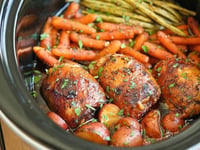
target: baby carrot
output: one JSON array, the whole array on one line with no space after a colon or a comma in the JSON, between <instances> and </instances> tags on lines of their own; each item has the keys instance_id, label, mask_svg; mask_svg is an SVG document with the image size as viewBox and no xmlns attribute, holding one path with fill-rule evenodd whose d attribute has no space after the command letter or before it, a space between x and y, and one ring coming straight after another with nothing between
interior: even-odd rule
<instances>
[{"instance_id":1,"label":"baby carrot","mask_svg":"<svg viewBox=\"0 0 200 150\"><path fill-rule=\"evenodd\" d=\"M68 48L70 44L70 40L68 31L62 30L60 35L60 39L59 42L57 46L59 48Z\"/></svg>"},{"instance_id":2,"label":"baby carrot","mask_svg":"<svg viewBox=\"0 0 200 150\"><path fill-rule=\"evenodd\" d=\"M171 36L170 39L171 39L173 43L177 44L190 45L196 45L200 44L200 37L185 37L175 36Z\"/></svg>"},{"instance_id":3,"label":"baby carrot","mask_svg":"<svg viewBox=\"0 0 200 150\"><path fill-rule=\"evenodd\" d=\"M177 26L177 28L183 30L183 31L188 30L188 27L190 27L186 24L181 25ZM170 34L171 35L175 33L169 29L163 29L165 30L161 30L166 34Z\"/></svg>"},{"instance_id":4,"label":"baby carrot","mask_svg":"<svg viewBox=\"0 0 200 150\"><path fill-rule=\"evenodd\" d=\"M117 24L106 22L101 22L103 23L98 23L97 26L100 30L105 31L113 31L120 30L129 29L132 27L127 25L121 24Z\"/></svg>"},{"instance_id":5,"label":"baby carrot","mask_svg":"<svg viewBox=\"0 0 200 150\"><path fill-rule=\"evenodd\" d=\"M85 35L80 35L74 32L73 31L70 35L70 39L74 42L78 44L82 44L85 48L86 47L97 49L103 49L105 46L106 42L102 40L99 40L93 39Z\"/></svg>"},{"instance_id":6,"label":"baby carrot","mask_svg":"<svg viewBox=\"0 0 200 150\"><path fill-rule=\"evenodd\" d=\"M132 39L134 36L134 31L131 29L127 29L123 30L115 31L108 32L110 31L105 32L101 32L95 33L90 36L93 38L97 38L98 36L98 39L103 40L119 40Z\"/></svg>"},{"instance_id":7,"label":"baby carrot","mask_svg":"<svg viewBox=\"0 0 200 150\"><path fill-rule=\"evenodd\" d=\"M194 35L198 36L199 38L200 36L200 34L198 22L192 17L188 17L187 22Z\"/></svg>"},{"instance_id":8,"label":"baby carrot","mask_svg":"<svg viewBox=\"0 0 200 150\"><path fill-rule=\"evenodd\" d=\"M159 41L160 41L163 46L165 46L168 50L174 54L178 55L180 57L185 58L187 57L183 54L185 53L182 53L176 45L171 41L169 36L168 36L162 31L158 31L157 33L157 37Z\"/></svg>"},{"instance_id":9,"label":"baby carrot","mask_svg":"<svg viewBox=\"0 0 200 150\"><path fill-rule=\"evenodd\" d=\"M148 42L144 42L143 46L142 47L143 52L149 54L149 55L159 59L161 60L170 58L175 57L170 53L168 52L163 49L158 45Z\"/></svg>"},{"instance_id":10,"label":"baby carrot","mask_svg":"<svg viewBox=\"0 0 200 150\"><path fill-rule=\"evenodd\" d=\"M85 61L90 61L95 59L96 57L96 53L94 51L81 49L79 48L75 49L77 48L67 48L63 49L55 48L56 49L52 49L52 54L56 56L60 56L58 57L62 56L68 59L80 60Z\"/></svg>"},{"instance_id":11,"label":"baby carrot","mask_svg":"<svg viewBox=\"0 0 200 150\"><path fill-rule=\"evenodd\" d=\"M73 2L71 2L68 7L64 13L64 18L68 18L66 19L74 17L78 11L80 7L81 6L77 3Z\"/></svg>"},{"instance_id":12,"label":"baby carrot","mask_svg":"<svg viewBox=\"0 0 200 150\"><path fill-rule=\"evenodd\" d=\"M46 22L43 29L43 32L40 36L40 41L41 39L40 45L41 47L46 48L51 48L52 47L52 43L50 35L51 35L51 30L52 28L51 23L52 19L49 17Z\"/></svg>"},{"instance_id":13,"label":"baby carrot","mask_svg":"<svg viewBox=\"0 0 200 150\"><path fill-rule=\"evenodd\" d=\"M143 54L138 51L137 51L130 47L126 46L125 48L121 48L119 51L119 53L120 53L134 57L136 59L142 63L145 63L143 64L148 63L149 59L149 57L144 54Z\"/></svg>"},{"instance_id":14,"label":"baby carrot","mask_svg":"<svg viewBox=\"0 0 200 150\"><path fill-rule=\"evenodd\" d=\"M133 47L134 50L141 50L141 45L142 47L143 43L149 39L149 34L147 32L143 32L143 33L138 35L135 40L135 43Z\"/></svg>"},{"instance_id":15,"label":"baby carrot","mask_svg":"<svg viewBox=\"0 0 200 150\"><path fill-rule=\"evenodd\" d=\"M88 24L94 22L96 20L97 16L97 14L87 14L87 15L79 17L79 18L74 19L74 21L84 24Z\"/></svg>"},{"instance_id":16,"label":"baby carrot","mask_svg":"<svg viewBox=\"0 0 200 150\"><path fill-rule=\"evenodd\" d=\"M34 52L41 61L42 59L42 61L50 66L52 66L58 62L58 60L53 56L51 52L42 47L36 46L34 46L33 49Z\"/></svg>"},{"instance_id":17,"label":"baby carrot","mask_svg":"<svg viewBox=\"0 0 200 150\"><path fill-rule=\"evenodd\" d=\"M91 34L96 33L96 29L93 28L78 22L73 21L68 19L65 19L61 17L56 17L55 15L52 19L52 24L55 28L60 29L66 30L75 31L87 34Z\"/></svg>"},{"instance_id":18,"label":"baby carrot","mask_svg":"<svg viewBox=\"0 0 200 150\"><path fill-rule=\"evenodd\" d=\"M57 29L53 28L52 28L50 36L51 37L52 45L51 43L52 47L57 45L58 43L58 34L59 34Z\"/></svg>"},{"instance_id":19,"label":"baby carrot","mask_svg":"<svg viewBox=\"0 0 200 150\"><path fill-rule=\"evenodd\" d=\"M133 29L134 33L136 34L140 34L144 32L144 29L142 27L138 26L130 26L122 24L117 24L106 22L102 22L104 23L98 23L97 26L100 30L107 31L115 31L120 30Z\"/></svg>"},{"instance_id":20,"label":"baby carrot","mask_svg":"<svg viewBox=\"0 0 200 150\"><path fill-rule=\"evenodd\" d=\"M108 54L115 54L119 49L120 51L121 43L121 42L117 40L115 40L111 42L109 46L105 48L97 54L96 59L98 59Z\"/></svg>"}]
</instances>

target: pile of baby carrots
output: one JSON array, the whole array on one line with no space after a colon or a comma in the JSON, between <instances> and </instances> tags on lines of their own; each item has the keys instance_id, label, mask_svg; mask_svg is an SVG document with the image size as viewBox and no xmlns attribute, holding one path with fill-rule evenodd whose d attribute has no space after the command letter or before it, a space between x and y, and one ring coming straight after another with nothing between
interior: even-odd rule
<instances>
[{"instance_id":1,"label":"pile of baby carrots","mask_svg":"<svg viewBox=\"0 0 200 150\"><path fill-rule=\"evenodd\" d=\"M40 46L34 46L33 49L38 58L50 66L52 66L59 62L59 58L61 57L78 61L94 61L106 55L118 53L127 55L133 57L143 64L148 68L152 67L156 63L160 60L167 59L173 57L180 57L186 59L188 55L188 51L200 53L200 34L198 22L191 16L188 17L184 24L177 26L177 28L183 31L186 36L179 36L170 30L166 29L158 31L150 35L143 27L134 25L118 24L103 21L99 15L94 13L83 15L80 11L80 4L73 2L71 2L65 12L60 16L53 16L48 18L44 26L42 34L40 36ZM193 58L198 58L194 63L200 64L200 60L195 54Z\"/></svg>"}]
</instances>

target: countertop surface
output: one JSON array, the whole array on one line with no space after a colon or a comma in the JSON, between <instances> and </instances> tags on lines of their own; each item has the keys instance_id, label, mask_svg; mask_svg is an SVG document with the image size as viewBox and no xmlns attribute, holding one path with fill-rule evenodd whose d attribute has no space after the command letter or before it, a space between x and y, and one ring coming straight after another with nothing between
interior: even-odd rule
<instances>
[{"instance_id":1,"label":"countertop surface","mask_svg":"<svg viewBox=\"0 0 200 150\"><path fill-rule=\"evenodd\" d=\"M6 150L36 150L32 147L27 143L17 136L16 133L14 133L1 119L1 124L3 139Z\"/></svg>"}]
</instances>

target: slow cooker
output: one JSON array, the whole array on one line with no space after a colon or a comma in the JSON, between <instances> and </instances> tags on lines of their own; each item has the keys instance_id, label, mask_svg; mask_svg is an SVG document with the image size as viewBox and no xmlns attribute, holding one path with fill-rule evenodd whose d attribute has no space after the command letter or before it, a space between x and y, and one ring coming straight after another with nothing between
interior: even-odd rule
<instances>
[{"instance_id":1,"label":"slow cooker","mask_svg":"<svg viewBox=\"0 0 200 150\"><path fill-rule=\"evenodd\" d=\"M166 140L146 146L130 148L116 148L100 145L86 141L64 131L52 122L41 108L37 101L34 100L30 92L33 84L33 77L31 76L31 72L36 64L36 59L32 51L28 47L20 51L20 48L31 44L33 45L37 43L38 36L45 21L48 16L58 13L67 7L68 3L63 0L0 0L0 82L0 118L15 132L22 138L37 149L81 149L79 150L88 149L104 150L123 149L149 150L158 149L186 149L192 147L200 142L200 120L195 121L189 128L177 135ZM191 1L185 0L179 0L178 2L185 7L199 12L200 8L200 1L196 0ZM26 36L26 41L24 42L21 36ZM23 32L28 25L28 32ZM200 20L198 14L196 19ZM32 18L27 20L26 17ZM25 34L31 35L29 37Z\"/></svg>"}]
</instances>

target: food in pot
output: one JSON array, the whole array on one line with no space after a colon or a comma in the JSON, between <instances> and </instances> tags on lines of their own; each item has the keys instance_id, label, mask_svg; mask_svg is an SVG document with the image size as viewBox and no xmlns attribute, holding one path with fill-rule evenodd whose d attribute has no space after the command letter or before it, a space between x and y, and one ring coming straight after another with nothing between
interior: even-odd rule
<instances>
[{"instance_id":1,"label":"food in pot","mask_svg":"<svg viewBox=\"0 0 200 150\"><path fill-rule=\"evenodd\" d=\"M79 3L71 2L69 6L60 16L50 16L45 24L42 32L40 36L40 43L32 48L38 58L47 66L38 68L43 71L47 70L41 85L41 93L47 104L50 110L56 113L57 117L50 115L51 119L62 127L64 127L59 120L58 123L55 118L61 117L67 123L68 131L86 140L100 144L121 147L129 147L146 145L166 139L182 131L191 125L194 118L199 118L200 110L199 96L200 90L199 83L199 76L200 72L197 67L199 65L198 54L194 56L190 53L199 52L200 39L200 35L198 22L194 18L196 13L168 1L141 1L141 3L131 0L103 0L84 0Z\"/></svg>"},{"instance_id":2,"label":"food in pot","mask_svg":"<svg viewBox=\"0 0 200 150\"><path fill-rule=\"evenodd\" d=\"M117 123L116 122L115 129L121 128L119 127L125 126L131 128L137 129L137 130L141 131L141 126L138 120L132 117L125 117L121 118Z\"/></svg>"},{"instance_id":3,"label":"food in pot","mask_svg":"<svg viewBox=\"0 0 200 150\"><path fill-rule=\"evenodd\" d=\"M106 92L109 97L113 98L113 102L121 109L123 109L125 116L130 116L139 119L141 119L144 114L156 103L160 96L160 89L156 81L145 67L145 66L140 63L131 57L121 54L110 55L106 56L96 61L92 68L90 69L90 73L94 76L98 76L99 82L101 86L105 89L107 89ZM101 70L101 74L98 75L99 70Z\"/></svg>"},{"instance_id":4,"label":"food in pot","mask_svg":"<svg viewBox=\"0 0 200 150\"><path fill-rule=\"evenodd\" d=\"M98 119L101 123L105 124L107 128L111 128L112 127L121 119L123 114L121 112L120 108L116 105L112 103L107 103L109 104L105 104L100 110L98 114Z\"/></svg>"},{"instance_id":5,"label":"food in pot","mask_svg":"<svg viewBox=\"0 0 200 150\"><path fill-rule=\"evenodd\" d=\"M127 126L123 126L121 127L115 132L114 133L111 138L111 144L112 146L121 147L127 147L140 146L144 143L143 142L142 136L140 131L134 128L126 127Z\"/></svg>"},{"instance_id":6,"label":"food in pot","mask_svg":"<svg viewBox=\"0 0 200 150\"><path fill-rule=\"evenodd\" d=\"M64 120L57 114L55 112L49 111L47 114L50 119L58 125L65 130L69 129L68 128L68 126Z\"/></svg>"},{"instance_id":7,"label":"food in pot","mask_svg":"<svg viewBox=\"0 0 200 150\"><path fill-rule=\"evenodd\" d=\"M103 124L99 122L93 122L91 123L90 123L83 125L80 127L75 131L75 135L79 136L80 137L89 141L90 141L101 144L107 145L110 140L110 133L107 127Z\"/></svg>"},{"instance_id":8,"label":"food in pot","mask_svg":"<svg viewBox=\"0 0 200 150\"><path fill-rule=\"evenodd\" d=\"M59 114L67 123L71 128L75 128L82 123L92 118L93 118L96 108L105 103L106 99L105 100L105 95L103 90L97 81L77 63L67 60L66 62L60 65L55 66L49 70L48 75L43 81L41 88L42 93L48 104L51 110Z\"/></svg>"},{"instance_id":9,"label":"food in pot","mask_svg":"<svg viewBox=\"0 0 200 150\"><path fill-rule=\"evenodd\" d=\"M142 127L145 132L146 135L152 138L160 138L162 137L161 133L162 135L162 128L161 130L160 120L161 116L160 115L160 111L158 110L151 110L151 111L147 113L144 117L141 122Z\"/></svg>"},{"instance_id":10,"label":"food in pot","mask_svg":"<svg viewBox=\"0 0 200 150\"><path fill-rule=\"evenodd\" d=\"M181 58L173 58L171 59L163 60L156 64L153 73L156 79L157 79L157 83L160 85L162 93L161 98L167 105L171 111L179 112L181 116L185 118L193 117L195 115L199 114L200 112L200 70L194 65Z\"/></svg>"},{"instance_id":11,"label":"food in pot","mask_svg":"<svg viewBox=\"0 0 200 150\"><path fill-rule=\"evenodd\" d=\"M174 113L173 112L166 114L162 119L162 125L164 129L174 133L177 132L179 132L180 128L181 130L182 128L183 127L185 123L183 119L182 119L180 114L178 113Z\"/></svg>"}]
</instances>

